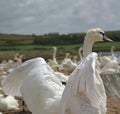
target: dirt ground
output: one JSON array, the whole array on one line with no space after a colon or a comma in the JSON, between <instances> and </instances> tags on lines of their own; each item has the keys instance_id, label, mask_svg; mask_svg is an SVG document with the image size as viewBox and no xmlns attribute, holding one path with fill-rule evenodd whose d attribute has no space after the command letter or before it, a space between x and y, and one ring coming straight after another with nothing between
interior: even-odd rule
<instances>
[{"instance_id":1,"label":"dirt ground","mask_svg":"<svg viewBox=\"0 0 120 114\"><path fill-rule=\"evenodd\" d=\"M107 105L107 114L120 114L120 99L118 100L119 99L108 98Z\"/></svg>"},{"instance_id":2,"label":"dirt ground","mask_svg":"<svg viewBox=\"0 0 120 114\"><path fill-rule=\"evenodd\" d=\"M107 103L107 114L120 114L120 99L118 100L119 99L108 98ZM23 111L22 110L21 106L19 111L14 111L14 110L3 112L3 114L31 114L27 108L25 106L24 110L25 108L25 112ZM21 102L20 103L21 105Z\"/></svg>"}]
</instances>

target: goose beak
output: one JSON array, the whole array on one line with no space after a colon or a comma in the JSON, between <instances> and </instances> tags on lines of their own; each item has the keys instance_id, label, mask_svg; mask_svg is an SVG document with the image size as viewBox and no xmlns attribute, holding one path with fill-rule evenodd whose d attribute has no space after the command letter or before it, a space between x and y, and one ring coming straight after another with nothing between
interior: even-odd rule
<instances>
[{"instance_id":1,"label":"goose beak","mask_svg":"<svg viewBox=\"0 0 120 114\"><path fill-rule=\"evenodd\" d=\"M113 42L113 40L112 40L105 35L104 34L103 40L106 41Z\"/></svg>"}]
</instances>

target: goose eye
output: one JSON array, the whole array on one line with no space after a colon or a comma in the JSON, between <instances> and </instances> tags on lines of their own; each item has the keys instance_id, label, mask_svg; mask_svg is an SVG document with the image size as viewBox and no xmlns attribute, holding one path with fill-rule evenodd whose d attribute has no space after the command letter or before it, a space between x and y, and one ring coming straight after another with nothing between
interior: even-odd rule
<instances>
[{"instance_id":1,"label":"goose eye","mask_svg":"<svg viewBox=\"0 0 120 114\"><path fill-rule=\"evenodd\" d=\"M99 33L102 34L103 36L106 35L102 32Z\"/></svg>"}]
</instances>

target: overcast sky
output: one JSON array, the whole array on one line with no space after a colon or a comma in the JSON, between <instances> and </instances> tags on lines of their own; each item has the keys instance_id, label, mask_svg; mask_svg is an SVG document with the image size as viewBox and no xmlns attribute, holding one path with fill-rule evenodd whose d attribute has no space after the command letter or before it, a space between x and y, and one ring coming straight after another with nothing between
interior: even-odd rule
<instances>
[{"instance_id":1,"label":"overcast sky","mask_svg":"<svg viewBox=\"0 0 120 114\"><path fill-rule=\"evenodd\" d=\"M65 34L70 33L85 32L89 29L98 27L106 31L109 30L120 30L120 0L0 0L0 33L5 33L26 34L42 34L49 33L58 32L62 34L65 33Z\"/></svg>"}]
</instances>

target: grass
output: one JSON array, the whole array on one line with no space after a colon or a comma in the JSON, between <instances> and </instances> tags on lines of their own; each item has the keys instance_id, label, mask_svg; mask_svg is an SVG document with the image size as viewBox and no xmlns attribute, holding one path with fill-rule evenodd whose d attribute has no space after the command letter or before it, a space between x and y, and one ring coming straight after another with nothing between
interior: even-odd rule
<instances>
[{"instance_id":1,"label":"grass","mask_svg":"<svg viewBox=\"0 0 120 114\"><path fill-rule=\"evenodd\" d=\"M29 58L35 57L37 56L41 56L45 58L46 59L52 56L52 48L50 48L54 46L49 46L33 45L0 45L0 52L4 52L5 53L9 52L10 54L6 56L12 56L16 53L20 53L25 55ZM111 46L114 46L116 51L119 51L120 49L120 42L97 42L99 43L95 43L93 47L93 51L97 52L110 51ZM57 55L57 56L61 55L59 56L66 54L64 53L68 52L72 54L78 54L78 50L80 46L81 47L84 45L80 44L75 44L77 45L65 45L55 46L58 48Z\"/></svg>"},{"instance_id":2,"label":"grass","mask_svg":"<svg viewBox=\"0 0 120 114\"><path fill-rule=\"evenodd\" d=\"M53 46L48 46L34 45L0 45L0 51L7 51L16 50L20 50L21 52L27 50L39 50L45 52L45 51L49 51ZM95 43L93 47L93 51L98 51L96 52L103 51L109 51L112 45L113 46L114 46L116 50L120 50L120 42L116 42L110 43L112 42L108 42L104 43L106 42L103 43L99 42L100 43ZM81 48L82 44L76 44L74 45L65 45L55 46L59 49L57 50L61 49L59 50L62 51L66 52L67 50L67 52L76 51L80 46Z\"/></svg>"}]
</instances>

